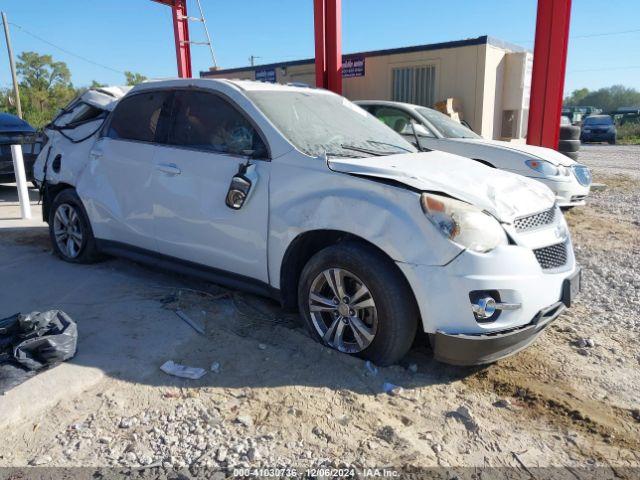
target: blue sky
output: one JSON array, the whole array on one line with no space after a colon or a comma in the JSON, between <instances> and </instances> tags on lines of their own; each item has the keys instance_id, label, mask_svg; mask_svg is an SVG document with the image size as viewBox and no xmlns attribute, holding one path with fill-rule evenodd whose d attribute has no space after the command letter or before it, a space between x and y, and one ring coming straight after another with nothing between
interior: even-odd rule
<instances>
[{"instance_id":1,"label":"blue sky","mask_svg":"<svg viewBox=\"0 0 640 480\"><path fill-rule=\"evenodd\" d=\"M72 72L74 85L85 85L95 80L111 84L122 83L124 69L140 72L150 77L167 77L176 75L172 25L168 7L146 0L0 0L0 9L6 12L10 22L20 26L11 25L14 48L17 53L27 50L53 54L54 58L67 62ZM401 2L382 0L343 0L343 53L405 46L468 38L486 34L532 48L535 28L536 0L405 0ZM249 55L259 55L258 64L313 57L313 0L201 0L213 39L219 65L227 68L247 65ZM566 91L584 87L595 89L615 83L640 88L640 0L573 0L573 7ZM192 50L194 71L206 69L212 64L206 47L193 46ZM5 87L11 84L8 63L3 43L0 49L0 86ZM192 40L205 39L200 24L192 24ZM189 0L190 15L196 15L195 0ZM31 35L37 36L66 50L56 48Z\"/></svg>"}]
</instances>

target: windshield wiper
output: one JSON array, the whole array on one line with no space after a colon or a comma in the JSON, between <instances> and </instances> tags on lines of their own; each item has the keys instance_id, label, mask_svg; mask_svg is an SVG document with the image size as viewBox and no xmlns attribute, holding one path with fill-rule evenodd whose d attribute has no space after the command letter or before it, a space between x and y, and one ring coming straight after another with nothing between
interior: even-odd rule
<instances>
[{"instance_id":1,"label":"windshield wiper","mask_svg":"<svg viewBox=\"0 0 640 480\"><path fill-rule=\"evenodd\" d=\"M377 156L382 156L391 155L395 153L393 152L386 152L375 150L373 150L365 148L352 145L344 144L343 144L339 146L346 150L351 150L372 155Z\"/></svg>"},{"instance_id":2,"label":"windshield wiper","mask_svg":"<svg viewBox=\"0 0 640 480\"><path fill-rule=\"evenodd\" d=\"M341 153L335 152L325 152L326 157L332 157L351 158L367 158L363 156L358 156L350 154Z\"/></svg>"},{"instance_id":3,"label":"windshield wiper","mask_svg":"<svg viewBox=\"0 0 640 480\"><path fill-rule=\"evenodd\" d=\"M367 142L376 144L390 146L395 148L400 149L407 152L411 152L412 151L404 147L398 145L382 142L374 140L367 140Z\"/></svg>"}]
</instances>

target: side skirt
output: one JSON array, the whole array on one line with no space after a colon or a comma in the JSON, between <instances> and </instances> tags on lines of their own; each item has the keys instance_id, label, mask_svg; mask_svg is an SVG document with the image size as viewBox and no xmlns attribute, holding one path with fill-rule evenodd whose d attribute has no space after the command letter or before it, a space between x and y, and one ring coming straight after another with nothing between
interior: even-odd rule
<instances>
[{"instance_id":1,"label":"side skirt","mask_svg":"<svg viewBox=\"0 0 640 480\"><path fill-rule=\"evenodd\" d=\"M123 243L109 240L96 239L96 245L98 250L103 253L117 257L121 257L159 269L197 278L226 287L274 299L281 302L281 294L279 290L262 281L222 270L140 248Z\"/></svg>"}]
</instances>

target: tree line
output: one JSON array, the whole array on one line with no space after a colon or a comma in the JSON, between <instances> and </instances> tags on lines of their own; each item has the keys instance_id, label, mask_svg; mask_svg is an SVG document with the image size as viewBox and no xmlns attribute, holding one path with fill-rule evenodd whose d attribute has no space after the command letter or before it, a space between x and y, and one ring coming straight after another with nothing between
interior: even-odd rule
<instances>
[{"instance_id":1,"label":"tree line","mask_svg":"<svg viewBox=\"0 0 640 480\"><path fill-rule=\"evenodd\" d=\"M564 106L591 106L602 109L605 112L609 112L614 111L621 107L636 107L640 108L640 92L634 88L630 88L620 85L614 85L614 86L603 88L593 91L586 88L575 90L568 96L564 100Z\"/></svg>"},{"instance_id":2,"label":"tree line","mask_svg":"<svg viewBox=\"0 0 640 480\"><path fill-rule=\"evenodd\" d=\"M61 61L55 61L51 55L41 55L35 52L25 51L19 55L16 64L16 69L19 80L19 91L23 117L28 123L37 128L41 128L52 120L61 108L65 106L76 96L89 88L96 88L106 86L94 80L89 86L76 88L71 81L71 73L66 63ZM0 104L3 112L17 114L17 110L13 88L6 88L0 91ZM135 85L144 81L146 77L138 73L126 71L124 81L128 85Z\"/></svg>"}]
</instances>

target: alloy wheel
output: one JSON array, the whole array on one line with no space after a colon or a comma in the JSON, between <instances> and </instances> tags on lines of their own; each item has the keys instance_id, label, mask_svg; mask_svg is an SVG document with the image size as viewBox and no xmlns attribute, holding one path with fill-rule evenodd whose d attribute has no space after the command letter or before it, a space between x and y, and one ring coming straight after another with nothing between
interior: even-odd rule
<instances>
[{"instance_id":1,"label":"alloy wheel","mask_svg":"<svg viewBox=\"0 0 640 480\"><path fill-rule=\"evenodd\" d=\"M331 268L323 271L316 276L311 285L309 295L309 311L314 326L317 332L329 346L346 353L357 353L366 349L374 340L378 326L377 310L373 296L366 284L355 275L347 270L339 268Z\"/></svg>"},{"instance_id":2,"label":"alloy wheel","mask_svg":"<svg viewBox=\"0 0 640 480\"><path fill-rule=\"evenodd\" d=\"M74 207L65 203L59 205L55 213L53 229L56 243L61 253L67 257L73 259L79 255L82 245L83 239L82 228L79 215Z\"/></svg>"}]
</instances>

